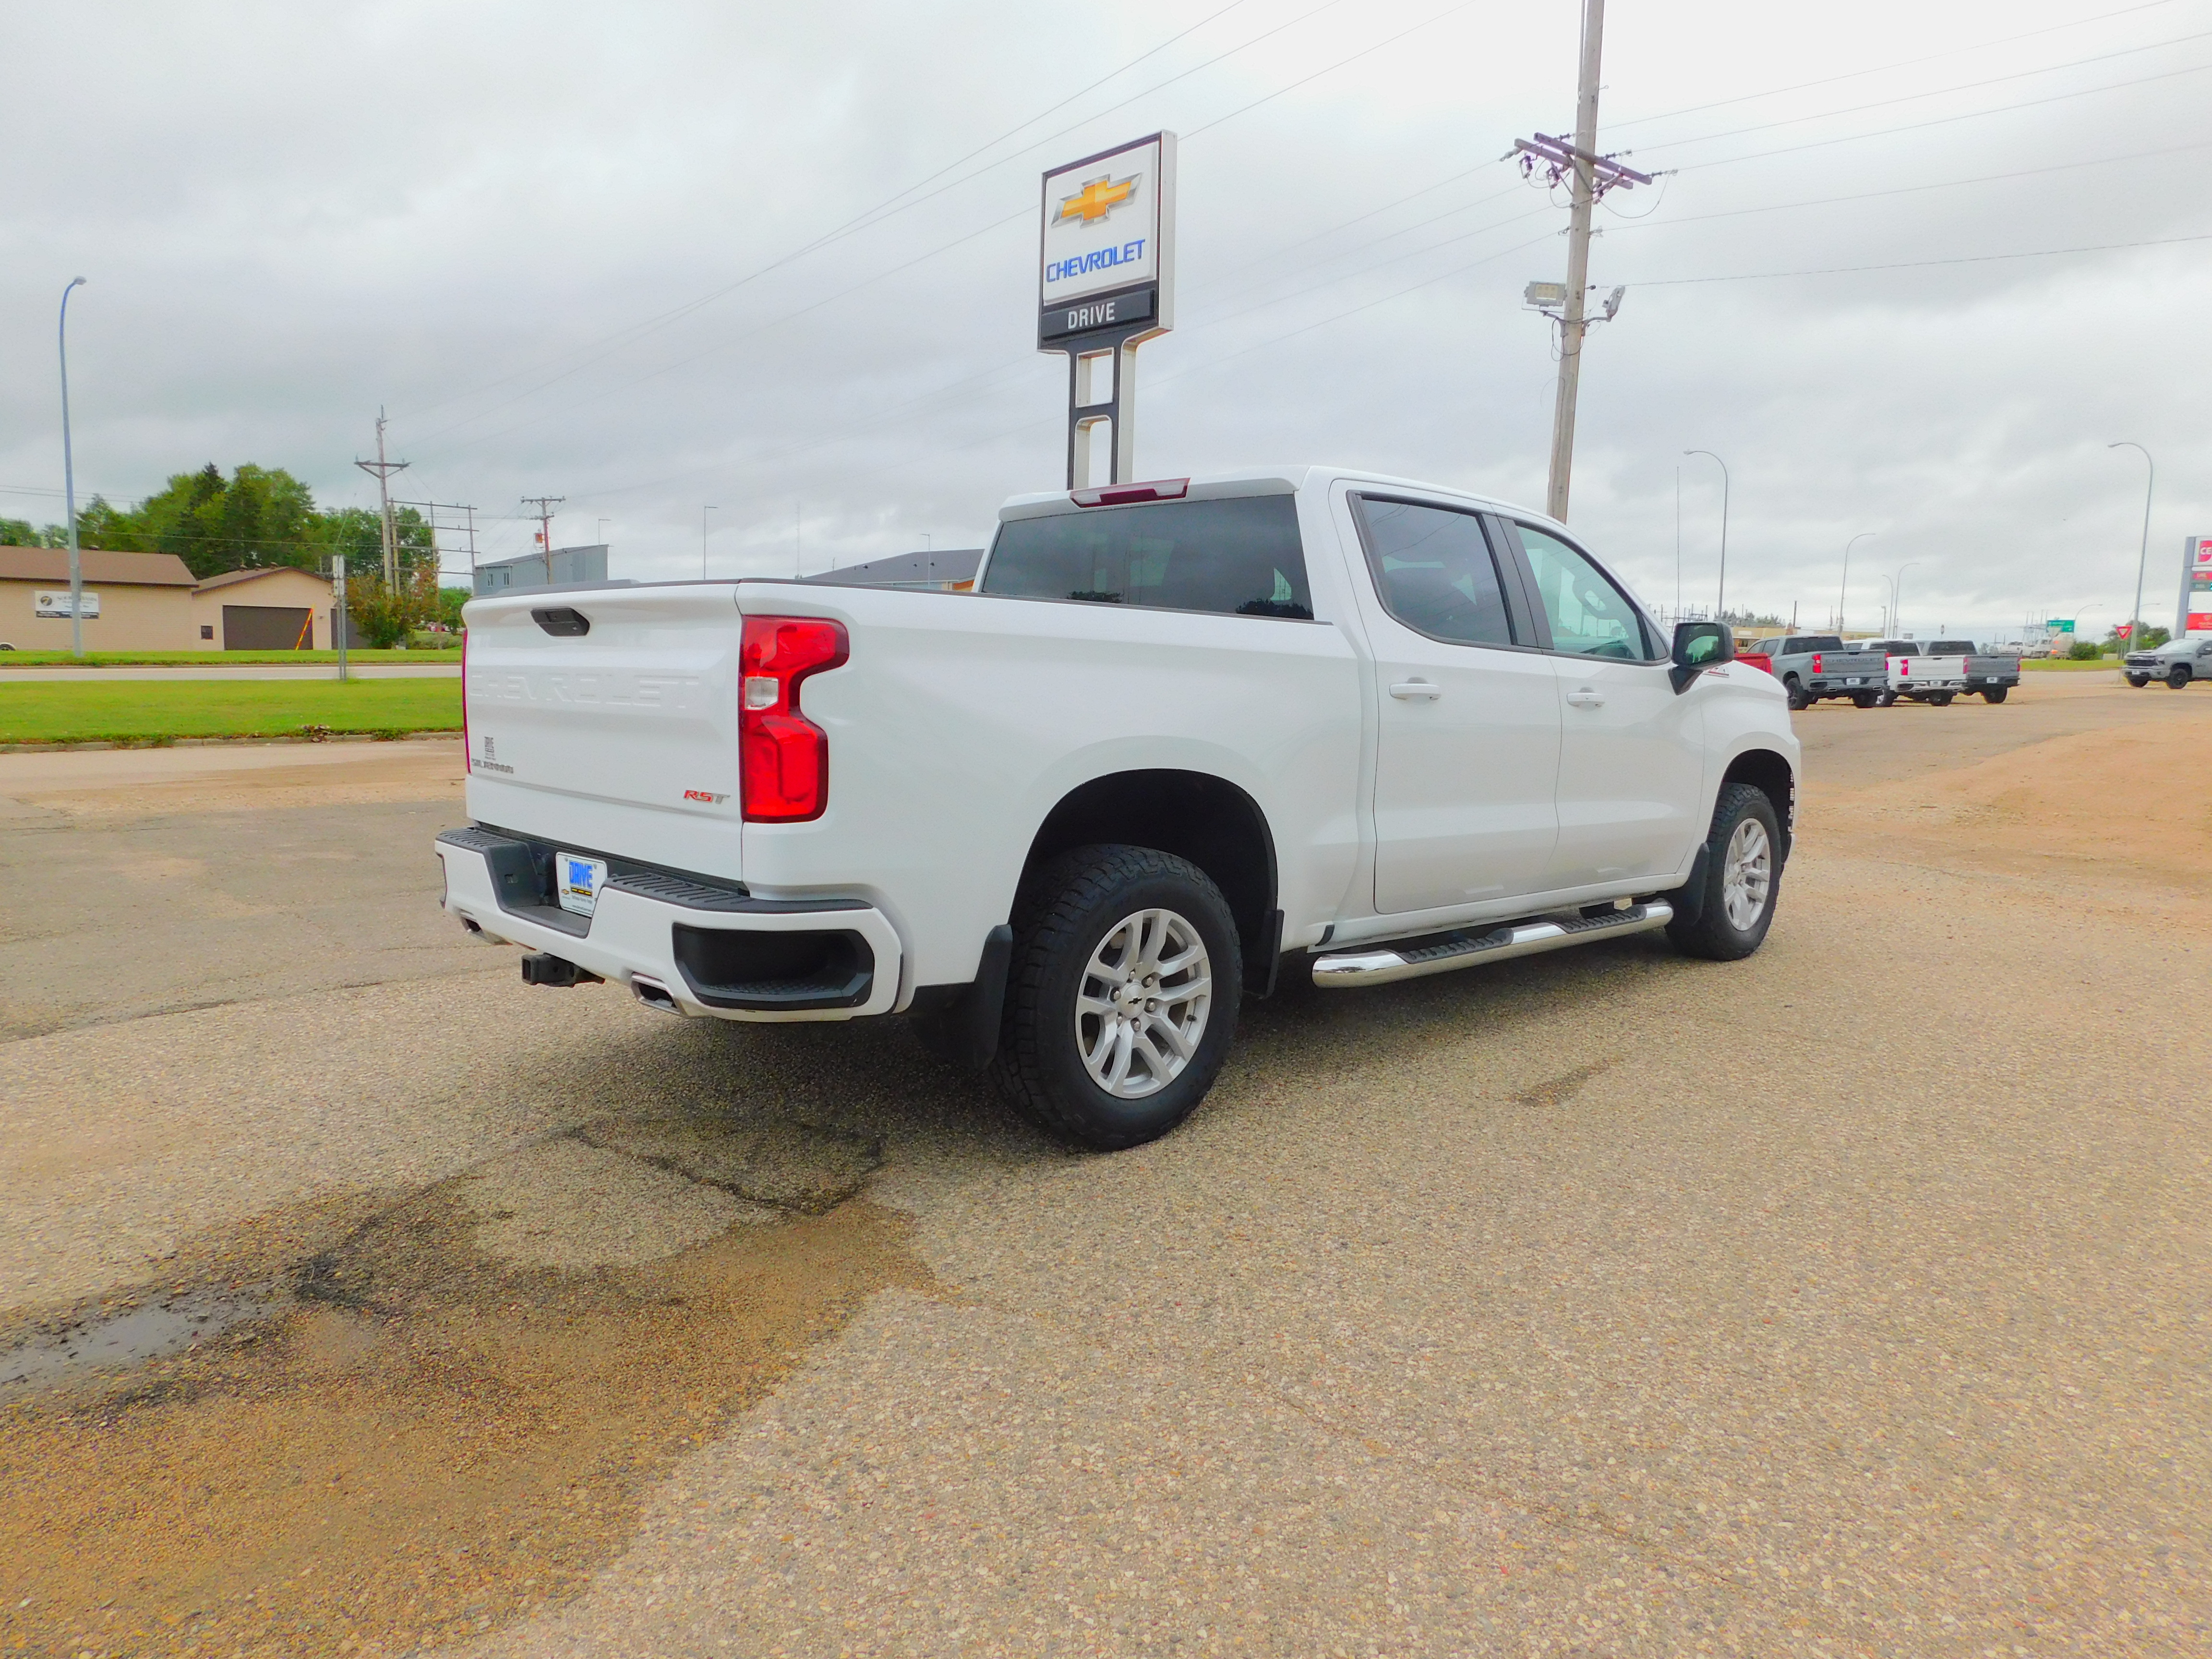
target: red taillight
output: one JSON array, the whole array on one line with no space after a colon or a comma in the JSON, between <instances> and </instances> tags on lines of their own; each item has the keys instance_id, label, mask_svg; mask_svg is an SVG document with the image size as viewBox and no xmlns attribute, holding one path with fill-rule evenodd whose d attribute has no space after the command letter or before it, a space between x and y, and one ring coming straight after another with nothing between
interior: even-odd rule
<instances>
[{"instance_id":1,"label":"red taillight","mask_svg":"<svg viewBox=\"0 0 2212 1659\"><path fill-rule=\"evenodd\" d=\"M1822 672L1822 655L1819 653L1814 653L1812 659L1811 672L1815 674Z\"/></svg>"},{"instance_id":2,"label":"red taillight","mask_svg":"<svg viewBox=\"0 0 2212 1659\"><path fill-rule=\"evenodd\" d=\"M848 637L841 623L812 617L745 617L741 646L740 729L742 811L747 821L793 822L818 817L827 804L827 734L799 711L799 685L808 675L842 665L848 659Z\"/></svg>"},{"instance_id":3,"label":"red taillight","mask_svg":"<svg viewBox=\"0 0 2212 1659\"><path fill-rule=\"evenodd\" d=\"M469 736L466 668L466 657L468 646L467 633L464 629L461 647L462 707L464 743L465 772L472 774L472 756Z\"/></svg>"}]
</instances>

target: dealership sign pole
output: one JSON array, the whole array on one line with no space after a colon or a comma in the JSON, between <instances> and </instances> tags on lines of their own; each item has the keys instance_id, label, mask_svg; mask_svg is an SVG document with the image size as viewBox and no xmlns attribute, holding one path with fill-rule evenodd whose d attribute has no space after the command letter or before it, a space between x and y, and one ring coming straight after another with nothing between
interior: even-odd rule
<instances>
[{"instance_id":1,"label":"dealership sign pole","mask_svg":"<svg viewBox=\"0 0 2212 1659\"><path fill-rule=\"evenodd\" d=\"M1111 438L1106 483L1127 483L1133 471L1134 370L1138 344L1169 331L1173 325L1173 256L1176 137L1164 131L1053 169L1043 175L1041 234L1038 349L1068 356L1067 488L1091 488L1092 428L1108 425Z\"/></svg>"},{"instance_id":2,"label":"dealership sign pole","mask_svg":"<svg viewBox=\"0 0 2212 1659\"><path fill-rule=\"evenodd\" d=\"M2181 589L2173 638L2212 635L2212 537L2190 536L2185 542Z\"/></svg>"}]
</instances>

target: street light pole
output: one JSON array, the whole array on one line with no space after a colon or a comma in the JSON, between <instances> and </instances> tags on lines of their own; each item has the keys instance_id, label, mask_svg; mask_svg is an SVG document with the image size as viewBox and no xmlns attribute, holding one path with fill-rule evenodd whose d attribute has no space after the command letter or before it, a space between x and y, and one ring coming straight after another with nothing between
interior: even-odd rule
<instances>
[{"instance_id":1,"label":"street light pole","mask_svg":"<svg viewBox=\"0 0 2212 1659\"><path fill-rule=\"evenodd\" d=\"M1901 568L1893 586L1893 611L1891 633L1902 635L1901 596L1902 579L1905 572L1917 567L1917 562L1910 562Z\"/></svg>"},{"instance_id":2,"label":"street light pole","mask_svg":"<svg viewBox=\"0 0 2212 1659\"><path fill-rule=\"evenodd\" d=\"M1714 459L1721 467L1723 476L1723 507L1721 538L1719 583L1716 619L1725 623L1725 580L1730 487L1729 473L1725 463L1717 454L1708 450L1692 449L1683 452L1685 455L1704 455Z\"/></svg>"},{"instance_id":3,"label":"street light pole","mask_svg":"<svg viewBox=\"0 0 2212 1659\"><path fill-rule=\"evenodd\" d=\"M1839 635L1844 630L1844 613L1847 599L1849 561L1851 549L1858 539L1863 539L1878 532L1859 532L1847 542L1844 556L1843 580L1840 587L1837 625L1837 630Z\"/></svg>"},{"instance_id":4,"label":"street light pole","mask_svg":"<svg viewBox=\"0 0 2212 1659\"><path fill-rule=\"evenodd\" d=\"M2147 559L2148 537L2155 474L2154 461L2147 447L2130 440L2108 445L2108 449L2126 447L2134 447L2144 454L2148 469L2141 547L2139 553L2138 580L2128 641L2122 652L2124 659L2128 650L2141 648L2141 604Z\"/></svg>"},{"instance_id":5,"label":"street light pole","mask_svg":"<svg viewBox=\"0 0 2212 1659\"><path fill-rule=\"evenodd\" d=\"M73 460L66 356L66 317L70 294L76 287L85 284L87 278L78 275L65 287L61 302L58 331L64 464L68 559L71 596L72 654L80 658L84 654L82 634L82 580L77 520L74 502Z\"/></svg>"}]
</instances>

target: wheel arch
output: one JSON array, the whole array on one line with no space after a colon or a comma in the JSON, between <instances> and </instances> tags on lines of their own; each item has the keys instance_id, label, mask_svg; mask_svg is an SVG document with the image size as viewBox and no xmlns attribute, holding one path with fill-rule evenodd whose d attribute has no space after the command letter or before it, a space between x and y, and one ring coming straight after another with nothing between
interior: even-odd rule
<instances>
[{"instance_id":1,"label":"wheel arch","mask_svg":"<svg viewBox=\"0 0 2212 1659\"><path fill-rule=\"evenodd\" d=\"M1782 834L1782 858L1787 860L1794 840L1795 771L1787 757L1774 750L1755 747L1741 750L1730 760L1714 793L1716 796L1730 783L1745 783L1768 795Z\"/></svg>"},{"instance_id":2,"label":"wheel arch","mask_svg":"<svg viewBox=\"0 0 2212 1659\"><path fill-rule=\"evenodd\" d=\"M1263 994L1271 986L1280 940L1276 849L1266 812L1247 790L1214 774L1178 769L1144 769L1103 774L1072 788L1046 815L1030 846L1020 878L1025 887L1036 870L1062 852L1085 845L1120 843L1151 848L1187 859L1207 874L1222 891L1237 926L1247 988Z\"/></svg>"}]
</instances>

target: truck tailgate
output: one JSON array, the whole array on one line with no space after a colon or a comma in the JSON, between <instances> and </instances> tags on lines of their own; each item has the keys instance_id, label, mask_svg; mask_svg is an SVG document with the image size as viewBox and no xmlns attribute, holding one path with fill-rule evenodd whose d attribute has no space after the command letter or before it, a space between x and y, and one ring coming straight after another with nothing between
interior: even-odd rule
<instances>
[{"instance_id":1,"label":"truck tailgate","mask_svg":"<svg viewBox=\"0 0 2212 1659\"><path fill-rule=\"evenodd\" d=\"M703 874L741 878L741 821L737 779L738 654L742 625L730 582L548 592L470 603L465 692L469 747L468 812L476 822L557 842L579 852L605 852ZM532 613L572 611L587 621L588 633L565 635L548 629Z\"/></svg>"}]
</instances>

